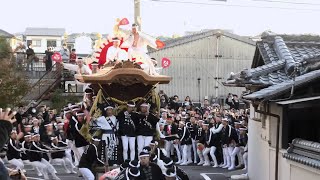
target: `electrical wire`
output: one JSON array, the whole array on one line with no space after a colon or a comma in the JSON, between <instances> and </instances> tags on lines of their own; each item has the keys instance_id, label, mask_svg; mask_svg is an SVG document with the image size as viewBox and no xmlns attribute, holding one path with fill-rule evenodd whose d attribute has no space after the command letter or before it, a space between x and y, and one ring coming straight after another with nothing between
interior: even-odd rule
<instances>
[{"instance_id":1,"label":"electrical wire","mask_svg":"<svg viewBox=\"0 0 320 180\"><path fill-rule=\"evenodd\" d=\"M253 1L257 1L261 2L274 3L288 4L303 5L311 5L320 6L320 4L318 3L301 2L293 2L287 1L271 0L250 0Z\"/></svg>"},{"instance_id":2,"label":"electrical wire","mask_svg":"<svg viewBox=\"0 0 320 180\"><path fill-rule=\"evenodd\" d=\"M320 9L316 9L298 8L291 8L281 7L263 6L255 6L249 5L231 4L225 4L207 3L203 2L185 1L167 0L144 0L147 1L152 2L169 3L189 4L198 5L216 6L234 7L247 8L253 8L270 9L277 9L286 10L303 11L307 11L320 12Z\"/></svg>"},{"instance_id":3,"label":"electrical wire","mask_svg":"<svg viewBox=\"0 0 320 180\"><path fill-rule=\"evenodd\" d=\"M226 88L220 81L219 83L218 77L214 77L208 70L206 66L202 65L202 63L198 60L200 59L194 58L194 60L198 61L198 63L207 73L208 74L219 84L226 90L228 90L226 92L230 90L231 89Z\"/></svg>"}]
</instances>

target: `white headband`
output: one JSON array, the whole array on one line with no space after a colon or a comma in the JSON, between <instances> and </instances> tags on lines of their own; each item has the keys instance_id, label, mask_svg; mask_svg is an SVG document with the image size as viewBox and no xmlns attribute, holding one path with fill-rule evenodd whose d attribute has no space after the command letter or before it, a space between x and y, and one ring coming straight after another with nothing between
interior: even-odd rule
<instances>
[{"instance_id":1,"label":"white headband","mask_svg":"<svg viewBox=\"0 0 320 180\"><path fill-rule=\"evenodd\" d=\"M104 108L105 110L110 109L115 109L111 106L106 106L108 107Z\"/></svg>"},{"instance_id":2,"label":"white headband","mask_svg":"<svg viewBox=\"0 0 320 180\"><path fill-rule=\"evenodd\" d=\"M138 174L133 174L130 170L132 169L129 169L129 173L131 176L138 177L140 176L140 171L138 171Z\"/></svg>"},{"instance_id":3,"label":"white headband","mask_svg":"<svg viewBox=\"0 0 320 180\"><path fill-rule=\"evenodd\" d=\"M95 141L100 142L100 139L97 139L92 137L92 140Z\"/></svg>"},{"instance_id":4,"label":"white headband","mask_svg":"<svg viewBox=\"0 0 320 180\"><path fill-rule=\"evenodd\" d=\"M135 167L139 168L140 166L140 162L139 160L137 165L138 166L136 166L131 163L133 161L130 161L129 164L131 167Z\"/></svg>"},{"instance_id":5,"label":"white headband","mask_svg":"<svg viewBox=\"0 0 320 180\"><path fill-rule=\"evenodd\" d=\"M144 103L139 106L143 107L149 107L149 104L145 103Z\"/></svg>"},{"instance_id":6,"label":"white headband","mask_svg":"<svg viewBox=\"0 0 320 180\"><path fill-rule=\"evenodd\" d=\"M173 160L171 160L171 161L167 163L163 162L165 166L167 166L173 164Z\"/></svg>"}]
</instances>

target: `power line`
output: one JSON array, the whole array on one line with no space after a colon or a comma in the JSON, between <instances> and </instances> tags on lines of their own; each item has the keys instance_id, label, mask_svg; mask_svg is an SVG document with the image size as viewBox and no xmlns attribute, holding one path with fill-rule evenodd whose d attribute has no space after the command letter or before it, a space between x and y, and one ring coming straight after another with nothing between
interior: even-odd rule
<instances>
[{"instance_id":1,"label":"power line","mask_svg":"<svg viewBox=\"0 0 320 180\"><path fill-rule=\"evenodd\" d=\"M295 2L287 1L271 0L251 0L253 1L257 1L271 3L276 3L289 4L304 5L311 5L320 6L320 4L316 3L302 2Z\"/></svg>"},{"instance_id":2,"label":"power line","mask_svg":"<svg viewBox=\"0 0 320 180\"><path fill-rule=\"evenodd\" d=\"M151 2L169 3L189 4L198 5L216 6L234 7L249 8L253 8L270 9L278 9L287 10L304 11L309 11L320 12L320 9L313 9L291 8L280 7L264 6L254 6L248 5L230 4L222 4L198 2L189 1L185 1L167 0L145 0Z\"/></svg>"}]
</instances>

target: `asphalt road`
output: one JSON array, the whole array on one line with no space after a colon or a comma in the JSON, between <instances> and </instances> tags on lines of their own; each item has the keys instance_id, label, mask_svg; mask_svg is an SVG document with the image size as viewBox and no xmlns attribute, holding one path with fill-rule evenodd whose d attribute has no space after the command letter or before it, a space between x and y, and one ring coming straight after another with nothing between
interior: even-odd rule
<instances>
[{"instance_id":1,"label":"asphalt road","mask_svg":"<svg viewBox=\"0 0 320 180\"><path fill-rule=\"evenodd\" d=\"M190 180L229 180L232 174L233 175L238 174L242 174L245 172L241 170L230 171L226 170L227 169L208 167L196 166L180 166L189 176ZM58 178L59 176L61 180L82 180L83 178L77 176L79 175L75 174L66 174L61 166L55 166L56 169L58 173ZM43 177L38 177L35 172L30 170L31 168L30 166L26 166L28 180L43 180Z\"/></svg>"}]
</instances>

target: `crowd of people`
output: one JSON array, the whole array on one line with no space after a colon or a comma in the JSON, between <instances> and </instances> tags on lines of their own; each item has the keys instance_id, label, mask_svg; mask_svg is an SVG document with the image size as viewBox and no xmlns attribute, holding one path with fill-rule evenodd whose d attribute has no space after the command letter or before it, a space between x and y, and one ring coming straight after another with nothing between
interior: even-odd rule
<instances>
[{"instance_id":1,"label":"crowd of people","mask_svg":"<svg viewBox=\"0 0 320 180\"><path fill-rule=\"evenodd\" d=\"M230 108L226 108L216 103L212 105L206 98L201 107L196 107L188 96L184 101L180 101L178 96L169 98L160 91L162 100L160 112L156 115L149 112L150 105L145 103L138 106L133 102L129 101L126 109L115 115L117 107L108 105L102 108L103 112L100 117L96 118L91 117L89 112L96 97L92 89L86 88L83 102L67 104L61 111L53 110L44 105L36 107L18 107L15 116L16 121L13 125L13 129L10 133L7 145L1 150L6 152L6 156L1 158L8 164L8 168L12 168L23 174L25 165L31 165L39 176L49 179L49 174L54 179L59 179L54 165L61 165L66 173L78 173L86 179L91 180L96 177L95 166L120 166L122 171L117 169L118 173L117 177L103 176L108 178L123 179L188 179L188 176L176 165L183 166L188 165L209 166L231 170L243 168L247 169L247 139L248 110L239 108L239 101L236 95L229 94L225 102ZM81 129L89 123L91 128L100 130L101 136L94 135L91 140L87 140Z\"/></svg>"},{"instance_id":2,"label":"crowd of people","mask_svg":"<svg viewBox=\"0 0 320 180\"><path fill-rule=\"evenodd\" d=\"M33 46L31 43L26 46L22 43L20 43L14 50L16 60L16 64L18 68L25 68L26 71L34 71L34 66L35 62L43 61L45 68L46 71L51 71L54 62L53 61L52 56L55 52L60 54L63 61L68 63L75 64L77 59L76 49L71 49L71 51L70 52L66 44L63 44L62 48L51 47L53 46L48 46L43 55L39 53L39 54L35 53ZM41 59L37 56L43 56L43 59Z\"/></svg>"}]
</instances>

